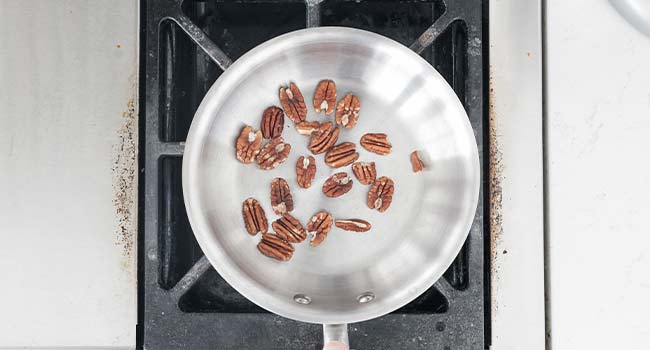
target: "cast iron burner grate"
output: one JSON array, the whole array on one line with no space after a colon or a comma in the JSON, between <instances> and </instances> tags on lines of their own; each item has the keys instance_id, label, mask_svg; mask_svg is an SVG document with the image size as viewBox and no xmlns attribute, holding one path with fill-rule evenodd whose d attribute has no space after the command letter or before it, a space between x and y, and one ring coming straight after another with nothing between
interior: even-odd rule
<instances>
[{"instance_id":1,"label":"cast iron burner grate","mask_svg":"<svg viewBox=\"0 0 650 350\"><path fill-rule=\"evenodd\" d=\"M207 90L231 62L255 46L278 35L302 28L323 25L347 26L369 30L397 40L420 54L436 68L452 86L467 110L479 147L481 159L486 148L484 138L482 16L482 2L466 0L396 1L269 0L203 1L160 0L143 2L143 42L144 129L141 133L144 158L144 194L141 198L144 214L143 252L141 256L141 322L143 329L141 344L145 349L320 349L321 326L295 322L269 313L250 302L228 285L210 265L195 240L187 218L182 197L181 170L184 142L195 111ZM350 325L350 342L357 349L484 349L484 240L483 195L467 242L451 267L435 285L412 303L382 318Z\"/></svg>"}]
</instances>

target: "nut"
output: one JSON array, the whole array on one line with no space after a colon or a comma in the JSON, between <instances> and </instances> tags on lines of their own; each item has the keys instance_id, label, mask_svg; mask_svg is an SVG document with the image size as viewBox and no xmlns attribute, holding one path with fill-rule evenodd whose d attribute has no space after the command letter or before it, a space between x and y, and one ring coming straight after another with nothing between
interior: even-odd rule
<instances>
[{"instance_id":1,"label":"nut","mask_svg":"<svg viewBox=\"0 0 650 350\"><path fill-rule=\"evenodd\" d=\"M422 171L425 167L424 163L422 161L419 157L418 151L413 151L410 155L410 160L412 165L412 169L414 173L416 173Z\"/></svg>"},{"instance_id":2,"label":"nut","mask_svg":"<svg viewBox=\"0 0 650 350\"><path fill-rule=\"evenodd\" d=\"M262 142L262 133L259 131L254 131L252 127L247 124L242 130L236 142L236 158L240 161L246 164L252 163L256 156L260 150L260 146Z\"/></svg>"},{"instance_id":3,"label":"nut","mask_svg":"<svg viewBox=\"0 0 650 350\"><path fill-rule=\"evenodd\" d=\"M291 259L295 250L293 246L289 243L283 240L278 236L271 233L266 234L262 235L262 239L257 246L259 251L266 256L272 258L282 261L287 261Z\"/></svg>"},{"instance_id":4,"label":"nut","mask_svg":"<svg viewBox=\"0 0 650 350\"><path fill-rule=\"evenodd\" d=\"M286 114L293 122L297 123L305 120L307 115L307 110L303 96L298 87L294 83L290 83L289 88L281 87L279 91L279 98L283 109Z\"/></svg>"},{"instance_id":5,"label":"nut","mask_svg":"<svg viewBox=\"0 0 650 350\"><path fill-rule=\"evenodd\" d=\"M292 197L289 186L286 180L282 178L275 178L271 184L271 191L270 195L272 208L276 215L281 215L293 211L294 205Z\"/></svg>"},{"instance_id":6,"label":"nut","mask_svg":"<svg viewBox=\"0 0 650 350\"><path fill-rule=\"evenodd\" d=\"M337 227L347 231L362 232L368 232L371 228L371 224L365 220L357 219L340 219L335 221L336 228Z\"/></svg>"},{"instance_id":7,"label":"nut","mask_svg":"<svg viewBox=\"0 0 650 350\"><path fill-rule=\"evenodd\" d=\"M277 236L284 240L288 242L295 243L300 243L306 239L306 232L303 226L299 221L289 214L284 214L282 217L272 223L272 226Z\"/></svg>"},{"instance_id":8,"label":"nut","mask_svg":"<svg viewBox=\"0 0 650 350\"><path fill-rule=\"evenodd\" d=\"M349 129L354 127L358 121L360 108L360 103L358 97L350 93L348 93L344 98L339 101L336 108L335 119L337 124Z\"/></svg>"},{"instance_id":9,"label":"nut","mask_svg":"<svg viewBox=\"0 0 650 350\"><path fill-rule=\"evenodd\" d=\"M359 181L361 183L365 185L370 185L375 181L376 177L376 170L374 162L355 162L352 166L352 170L354 174Z\"/></svg>"},{"instance_id":10,"label":"nut","mask_svg":"<svg viewBox=\"0 0 650 350\"><path fill-rule=\"evenodd\" d=\"M296 124L296 129L299 134L304 136L308 136L312 135L312 133L318 129L321 124L317 121L310 122L308 121L304 121Z\"/></svg>"},{"instance_id":11,"label":"nut","mask_svg":"<svg viewBox=\"0 0 650 350\"><path fill-rule=\"evenodd\" d=\"M340 197L351 190L353 183L352 179L344 172L340 172L334 174L325 181L322 187L322 191L327 197L334 198Z\"/></svg>"},{"instance_id":12,"label":"nut","mask_svg":"<svg viewBox=\"0 0 650 350\"><path fill-rule=\"evenodd\" d=\"M356 150L356 145L351 142L344 142L331 148L327 153L325 157L325 163L329 166L333 168L337 168L349 165L356 161L359 157L359 153Z\"/></svg>"},{"instance_id":13,"label":"nut","mask_svg":"<svg viewBox=\"0 0 650 350\"><path fill-rule=\"evenodd\" d=\"M266 233L268 230L268 222L265 213L263 209L257 200L251 197L246 199L243 203L242 208L242 213L246 228L249 234L254 235L258 233Z\"/></svg>"},{"instance_id":14,"label":"nut","mask_svg":"<svg viewBox=\"0 0 650 350\"><path fill-rule=\"evenodd\" d=\"M312 156L304 157L306 156L300 156L296 164L296 168L297 182L301 188L309 188L315 176L316 172L316 167L315 158Z\"/></svg>"},{"instance_id":15,"label":"nut","mask_svg":"<svg viewBox=\"0 0 650 350\"><path fill-rule=\"evenodd\" d=\"M390 153L392 147L391 143L387 141L387 135L383 133L368 133L363 135L360 141L361 146L367 150L374 153L381 155L386 155Z\"/></svg>"},{"instance_id":16,"label":"nut","mask_svg":"<svg viewBox=\"0 0 650 350\"><path fill-rule=\"evenodd\" d=\"M317 86L314 95L313 102L313 106L316 112L319 113L323 112L327 115L331 114L334 110L336 102L336 86L333 80L321 80Z\"/></svg>"},{"instance_id":17,"label":"nut","mask_svg":"<svg viewBox=\"0 0 650 350\"><path fill-rule=\"evenodd\" d=\"M312 216L312 217L307 224L307 230L309 235L312 236L310 243L311 246L317 246L323 242L327 236L330 230L333 223L333 219L331 215L326 211L321 211Z\"/></svg>"},{"instance_id":18,"label":"nut","mask_svg":"<svg viewBox=\"0 0 650 350\"><path fill-rule=\"evenodd\" d=\"M320 154L326 152L337 142L339 135L340 131L337 127L333 126L332 122L328 122L321 124L317 130L313 132L310 140L309 147L310 151L314 154Z\"/></svg>"},{"instance_id":19,"label":"nut","mask_svg":"<svg viewBox=\"0 0 650 350\"><path fill-rule=\"evenodd\" d=\"M264 138L269 139L281 136L283 130L284 124L284 114L283 110L278 107L274 106L270 106L264 110L261 123L261 131Z\"/></svg>"},{"instance_id":20,"label":"nut","mask_svg":"<svg viewBox=\"0 0 650 350\"><path fill-rule=\"evenodd\" d=\"M389 178L384 176L377 179L373 184L368 194L367 199L367 204L370 209L376 209L380 212L385 212L389 207L392 201L394 190L394 182Z\"/></svg>"},{"instance_id":21,"label":"nut","mask_svg":"<svg viewBox=\"0 0 650 350\"><path fill-rule=\"evenodd\" d=\"M284 143L283 138L280 136L270 140L260 151L257 155L256 160L257 163L260 168L266 170L273 169L286 160L289 154L291 149L291 145L287 143Z\"/></svg>"}]
</instances>

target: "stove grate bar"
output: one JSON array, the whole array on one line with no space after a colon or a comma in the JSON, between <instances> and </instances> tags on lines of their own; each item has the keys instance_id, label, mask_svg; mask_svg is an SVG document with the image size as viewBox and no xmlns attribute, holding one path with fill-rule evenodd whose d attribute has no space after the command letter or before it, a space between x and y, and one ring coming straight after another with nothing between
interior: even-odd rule
<instances>
[{"instance_id":1,"label":"stove grate bar","mask_svg":"<svg viewBox=\"0 0 650 350\"><path fill-rule=\"evenodd\" d=\"M454 300L460 296L458 295L462 293L456 289L448 282L446 278L442 277L440 277L438 281L434 284L434 287L448 300Z\"/></svg>"},{"instance_id":2,"label":"stove grate bar","mask_svg":"<svg viewBox=\"0 0 650 350\"><path fill-rule=\"evenodd\" d=\"M208 37L201 28L197 26L194 22L181 12L169 17L173 21L178 24L189 37L209 56L211 60L219 66L224 71L232 64L232 60L211 40Z\"/></svg>"},{"instance_id":3,"label":"stove grate bar","mask_svg":"<svg viewBox=\"0 0 650 350\"><path fill-rule=\"evenodd\" d=\"M156 148L158 156L181 156L184 154L185 142L159 142L153 147L157 146Z\"/></svg>"},{"instance_id":4,"label":"stove grate bar","mask_svg":"<svg viewBox=\"0 0 650 350\"><path fill-rule=\"evenodd\" d=\"M204 254L176 284L170 291L170 293L174 299L178 302L183 295L211 268L211 264Z\"/></svg>"},{"instance_id":5,"label":"stove grate bar","mask_svg":"<svg viewBox=\"0 0 650 350\"><path fill-rule=\"evenodd\" d=\"M305 0L306 8L306 27L309 28L316 27L320 26L321 18L320 14L321 8L320 4L322 0Z\"/></svg>"},{"instance_id":6,"label":"stove grate bar","mask_svg":"<svg viewBox=\"0 0 650 350\"><path fill-rule=\"evenodd\" d=\"M420 35L416 41L411 44L409 48L419 54L422 54L422 52L433 44L433 43L438 37L441 34L447 29L456 18L450 10L446 10L427 30Z\"/></svg>"}]
</instances>

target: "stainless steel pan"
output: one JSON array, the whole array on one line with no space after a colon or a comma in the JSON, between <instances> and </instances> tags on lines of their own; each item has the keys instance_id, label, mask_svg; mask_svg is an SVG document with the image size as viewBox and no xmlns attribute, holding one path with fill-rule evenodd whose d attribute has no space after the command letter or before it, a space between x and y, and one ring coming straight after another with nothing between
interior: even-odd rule
<instances>
[{"instance_id":1,"label":"stainless steel pan","mask_svg":"<svg viewBox=\"0 0 650 350\"><path fill-rule=\"evenodd\" d=\"M474 135L460 101L439 73L414 52L394 41L373 33L348 28L325 27L296 31L268 41L241 57L212 86L196 113L186 142L183 164L183 183L185 203L194 233L208 259L225 280L243 295L260 306L279 315L300 321L325 324L325 349L347 348L346 323L363 321L384 315L408 303L430 287L451 263L467 236L475 213L479 191L480 168ZM368 187L356 182L349 193L337 199L328 199L320 193L323 180L340 169L329 169L317 155L318 171L311 189L301 190L295 183L295 164L298 157L307 153L308 138L297 134L287 117L283 136L293 147L286 163L271 171L260 170L254 165L244 165L235 159L234 142L244 123L259 127L262 110L272 104L279 105L278 88L293 80L300 87L309 108L316 84L325 77L335 80L339 98L349 91L358 95L361 101L361 115L356 128L342 131L339 140L357 142L365 132L386 132L393 145L392 154L382 157L360 149L361 160L376 162L378 174L391 177L395 182L394 202L386 213L369 210L365 204ZM354 233L333 229L323 244L314 248L305 242L296 246L296 252L289 262L277 262L260 254L255 246L261 238L250 236L245 230L241 215L241 202L250 195L260 200L271 222L275 218L270 206L269 189L271 180L277 176L286 178L292 186L296 208L293 214L304 223L318 210L327 209L336 218L361 218L372 222L373 228L369 233ZM413 174L409 160L409 152L419 150L428 166L424 172ZM334 119L315 114L310 106L308 120Z\"/></svg>"}]
</instances>

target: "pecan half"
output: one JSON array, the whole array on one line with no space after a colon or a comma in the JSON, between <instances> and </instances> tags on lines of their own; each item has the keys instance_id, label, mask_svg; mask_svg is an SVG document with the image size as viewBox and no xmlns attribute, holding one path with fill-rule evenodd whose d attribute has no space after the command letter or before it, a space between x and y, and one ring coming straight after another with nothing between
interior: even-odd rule
<instances>
[{"instance_id":1,"label":"pecan half","mask_svg":"<svg viewBox=\"0 0 650 350\"><path fill-rule=\"evenodd\" d=\"M318 129L313 133L310 140L309 147L310 151L314 154L320 154L325 152L329 150L337 141L339 136L340 130L334 126L332 122L327 122L320 125Z\"/></svg>"},{"instance_id":2,"label":"pecan half","mask_svg":"<svg viewBox=\"0 0 650 350\"><path fill-rule=\"evenodd\" d=\"M262 239L257 246L259 251L264 255L268 257L276 259L282 261L286 261L290 260L294 253L295 249L290 243L283 240L278 236L271 233L266 234L262 235Z\"/></svg>"},{"instance_id":3,"label":"pecan half","mask_svg":"<svg viewBox=\"0 0 650 350\"><path fill-rule=\"evenodd\" d=\"M309 188L312 182L315 177L316 171L316 167L315 158L312 156L304 157L306 156L300 156L296 164L296 168L297 182L301 188Z\"/></svg>"},{"instance_id":4,"label":"pecan half","mask_svg":"<svg viewBox=\"0 0 650 350\"><path fill-rule=\"evenodd\" d=\"M279 91L279 98L283 109L286 114L290 119L296 123L300 122L305 120L307 115L307 108L303 96L298 87L294 83L290 83L289 88L281 87Z\"/></svg>"},{"instance_id":5,"label":"pecan half","mask_svg":"<svg viewBox=\"0 0 650 350\"><path fill-rule=\"evenodd\" d=\"M412 165L412 169L414 173L416 173L422 171L425 167L424 163L422 161L419 157L418 151L413 151L410 155L410 160Z\"/></svg>"},{"instance_id":6,"label":"pecan half","mask_svg":"<svg viewBox=\"0 0 650 350\"><path fill-rule=\"evenodd\" d=\"M331 215L326 211L321 211L312 216L312 217L307 224L307 228L308 234L313 237L310 242L310 246L317 246L323 242L327 236L330 230L333 223L333 219Z\"/></svg>"},{"instance_id":7,"label":"pecan half","mask_svg":"<svg viewBox=\"0 0 650 350\"><path fill-rule=\"evenodd\" d=\"M265 213L263 209L257 200L251 197L246 199L243 203L242 208L242 213L244 220L246 228L249 234L254 235L258 233L266 233L268 230L268 222Z\"/></svg>"},{"instance_id":8,"label":"pecan half","mask_svg":"<svg viewBox=\"0 0 650 350\"><path fill-rule=\"evenodd\" d=\"M320 127L321 124L317 121L310 122L308 121L304 121L296 124L296 129L299 134L305 136L309 136Z\"/></svg>"},{"instance_id":9,"label":"pecan half","mask_svg":"<svg viewBox=\"0 0 650 350\"><path fill-rule=\"evenodd\" d=\"M353 185L352 179L344 172L340 172L334 174L325 181L322 187L322 191L327 197L334 198L339 197L350 191Z\"/></svg>"},{"instance_id":10,"label":"pecan half","mask_svg":"<svg viewBox=\"0 0 650 350\"><path fill-rule=\"evenodd\" d=\"M336 102L336 86L333 80L321 80L317 86L314 95L313 102L313 106L316 112L319 113L323 112L327 115L331 114L334 110Z\"/></svg>"},{"instance_id":11,"label":"pecan half","mask_svg":"<svg viewBox=\"0 0 650 350\"><path fill-rule=\"evenodd\" d=\"M293 243L299 243L306 239L306 232L303 226L299 221L289 214L284 214L282 217L272 223L272 226L277 236L281 238L286 241Z\"/></svg>"},{"instance_id":12,"label":"pecan half","mask_svg":"<svg viewBox=\"0 0 650 350\"><path fill-rule=\"evenodd\" d=\"M272 208L276 215L281 215L293 211L294 205L292 197L289 186L286 180L282 178L275 178L271 183L271 190L270 195Z\"/></svg>"},{"instance_id":13,"label":"pecan half","mask_svg":"<svg viewBox=\"0 0 650 350\"><path fill-rule=\"evenodd\" d=\"M336 108L335 119L337 124L349 129L354 127L358 121L360 108L360 103L358 97L350 93L348 93L344 98L339 101Z\"/></svg>"},{"instance_id":14,"label":"pecan half","mask_svg":"<svg viewBox=\"0 0 650 350\"><path fill-rule=\"evenodd\" d=\"M389 178L384 176L377 179L373 184L368 194L367 199L367 204L370 209L376 209L380 212L385 212L389 207L392 201L394 190L394 182Z\"/></svg>"},{"instance_id":15,"label":"pecan half","mask_svg":"<svg viewBox=\"0 0 650 350\"><path fill-rule=\"evenodd\" d=\"M266 170L273 169L286 160L289 154L291 149L291 145L285 142L281 136L272 139L263 147L257 155L256 160L257 163L260 168Z\"/></svg>"},{"instance_id":16,"label":"pecan half","mask_svg":"<svg viewBox=\"0 0 650 350\"><path fill-rule=\"evenodd\" d=\"M374 162L355 162L352 166L352 170L354 174L359 181L361 183L365 185L370 185L375 181L376 177L376 170Z\"/></svg>"},{"instance_id":17,"label":"pecan half","mask_svg":"<svg viewBox=\"0 0 650 350\"><path fill-rule=\"evenodd\" d=\"M344 142L331 148L327 153L325 157L325 163L329 166L333 168L337 168L349 165L356 161L359 157L359 153L356 150L356 145L351 142Z\"/></svg>"},{"instance_id":18,"label":"pecan half","mask_svg":"<svg viewBox=\"0 0 650 350\"><path fill-rule=\"evenodd\" d=\"M363 135L360 141L361 146L362 146L367 150L374 153L381 155L386 155L390 153L392 145L387 139L387 135L383 133L368 133Z\"/></svg>"},{"instance_id":19,"label":"pecan half","mask_svg":"<svg viewBox=\"0 0 650 350\"><path fill-rule=\"evenodd\" d=\"M240 161L246 164L252 163L260 150L260 146L262 142L262 133L259 131L254 131L252 127L247 124L242 130L236 142L236 158Z\"/></svg>"},{"instance_id":20,"label":"pecan half","mask_svg":"<svg viewBox=\"0 0 650 350\"><path fill-rule=\"evenodd\" d=\"M335 221L336 228L337 227L347 231L362 232L368 232L371 228L371 224L365 220L357 219L340 219Z\"/></svg>"},{"instance_id":21,"label":"pecan half","mask_svg":"<svg viewBox=\"0 0 650 350\"><path fill-rule=\"evenodd\" d=\"M283 110L278 107L274 106L270 106L264 110L260 127L263 137L267 139L273 138L281 136L283 130L284 124L284 114Z\"/></svg>"}]
</instances>

